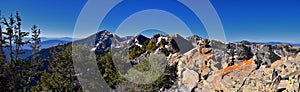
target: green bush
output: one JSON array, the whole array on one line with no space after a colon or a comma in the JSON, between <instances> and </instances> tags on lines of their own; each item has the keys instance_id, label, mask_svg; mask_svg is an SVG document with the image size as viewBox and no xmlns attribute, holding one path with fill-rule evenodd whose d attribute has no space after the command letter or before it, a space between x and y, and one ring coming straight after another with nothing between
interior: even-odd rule
<instances>
[{"instance_id":1,"label":"green bush","mask_svg":"<svg viewBox=\"0 0 300 92\"><path fill-rule=\"evenodd\" d=\"M146 50L151 51L155 51L157 49L156 44L152 41L150 41L146 47Z\"/></svg>"},{"instance_id":2,"label":"green bush","mask_svg":"<svg viewBox=\"0 0 300 92\"><path fill-rule=\"evenodd\" d=\"M151 66L149 60L145 59L142 59L140 63L136 65L136 69L141 72L145 71L149 71L151 68Z\"/></svg>"},{"instance_id":3,"label":"green bush","mask_svg":"<svg viewBox=\"0 0 300 92\"><path fill-rule=\"evenodd\" d=\"M129 55L128 58L129 60L133 60L134 59L140 55L145 52L145 51L138 46L134 45L129 51Z\"/></svg>"}]
</instances>

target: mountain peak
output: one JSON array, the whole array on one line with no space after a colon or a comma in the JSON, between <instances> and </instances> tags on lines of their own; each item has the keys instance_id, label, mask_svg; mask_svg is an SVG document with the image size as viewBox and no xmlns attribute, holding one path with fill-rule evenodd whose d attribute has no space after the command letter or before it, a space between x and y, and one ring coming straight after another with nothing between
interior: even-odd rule
<instances>
[{"instance_id":1,"label":"mountain peak","mask_svg":"<svg viewBox=\"0 0 300 92\"><path fill-rule=\"evenodd\" d=\"M249 45L254 44L254 43L247 40L243 40L237 43L242 44Z\"/></svg>"},{"instance_id":2,"label":"mountain peak","mask_svg":"<svg viewBox=\"0 0 300 92\"><path fill-rule=\"evenodd\" d=\"M95 43L95 48L92 49L93 52L94 50L96 54L101 55L105 54L109 49L111 46L112 42L113 34L107 30L102 30L104 31L101 31L96 34Z\"/></svg>"}]
</instances>

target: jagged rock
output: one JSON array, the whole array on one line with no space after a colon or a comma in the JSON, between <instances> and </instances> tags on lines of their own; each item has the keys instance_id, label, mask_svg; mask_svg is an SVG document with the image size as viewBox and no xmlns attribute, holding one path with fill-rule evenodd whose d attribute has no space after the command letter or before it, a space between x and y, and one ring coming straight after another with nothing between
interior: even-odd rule
<instances>
[{"instance_id":1,"label":"jagged rock","mask_svg":"<svg viewBox=\"0 0 300 92\"><path fill-rule=\"evenodd\" d=\"M193 46L197 47L195 46L197 46L197 41L201 39L202 39L202 38L196 35L188 37L185 39L194 45Z\"/></svg>"},{"instance_id":2,"label":"jagged rock","mask_svg":"<svg viewBox=\"0 0 300 92\"><path fill-rule=\"evenodd\" d=\"M225 61L228 61L228 54L225 53L227 52L221 49L213 49L212 54L212 59L214 62L214 63L213 67L217 68L219 70L225 68L223 67L228 67L229 64L227 64L229 63Z\"/></svg>"},{"instance_id":3,"label":"jagged rock","mask_svg":"<svg viewBox=\"0 0 300 92\"><path fill-rule=\"evenodd\" d=\"M135 43L141 44L147 40L148 40L150 39L142 35L139 35L137 36L131 39L133 40L129 41L129 45L130 45L137 44Z\"/></svg>"},{"instance_id":4,"label":"jagged rock","mask_svg":"<svg viewBox=\"0 0 300 92\"><path fill-rule=\"evenodd\" d=\"M276 45L271 48L273 48L275 53L279 55L281 57L292 56L293 57L297 55L297 53L299 53L300 52L300 48L291 46L292 45L284 44L279 44L281 45Z\"/></svg>"},{"instance_id":5,"label":"jagged rock","mask_svg":"<svg viewBox=\"0 0 300 92\"><path fill-rule=\"evenodd\" d=\"M202 46L206 48L210 48L211 46L211 41L207 39L200 39L199 41L198 39L197 45L201 47L202 47Z\"/></svg>"},{"instance_id":6,"label":"jagged rock","mask_svg":"<svg viewBox=\"0 0 300 92\"><path fill-rule=\"evenodd\" d=\"M175 37L162 35L161 34L157 34L155 35L151 38L151 42L152 41L157 44L155 45L159 48L154 52L159 53L163 53L167 56L168 56L174 53L181 52L180 50L181 50L180 48L181 44L178 44L173 38Z\"/></svg>"},{"instance_id":7,"label":"jagged rock","mask_svg":"<svg viewBox=\"0 0 300 92\"><path fill-rule=\"evenodd\" d=\"M254 91L287 91L298 92L299 90L299 79L300 73L299 68L300 68L299 64L300 64L299 59L291 57L283 57L283 58L272 63L270 67L262 66L258 69L253 72L248 78L245 82L245 87L244 85L243 90Z\"/></svg>"},{"instance_id":8,"label":"jagged rock","mask_svg":"<svg viewBox=\"0 0 300 92\"><path fill-rule=\"evenodd\" d=\"M275 61L280 59L280 56L279 56L275 53L274 52L271 45L253 45L251 48L253 54L257 57L258 63L260 65L265 65L269 66Z\"/></svg>"},{"instance_id":9,"label":"jagged rock","mask_svg":"<svg viewBox=\"0 0 300 92\"><path fill-rule=\"evenodd\" d=\"M195 87L197 84L199 80L199 76L198 73L192 70L187 69L181 74L183 75L182 80L182 84L187 87L188 92L191 92L194 87L195 89Z\"/></svg>"},{"instance_id":10,"label":"jagged rock","mask_svg":"<svg viewBox=\"0 0 300 92\"><path fill-rule=\"evenodd\" d=\"M177 34L169 36L173 39L174 39L174 40L177 44L177 45L179 48L179 52L181 53L185 53L189 51L194 48L193 44L182 37L180 35Z\"/></svg>"},{"instance_id":11,"label":"jagged rock","mask_svg":"<svg viewBox=\"0 0 300 92\"><path fill-rule=\"evenodd\" d=\"M169 62L168 66L169 65L170 66L174 66L177 62L178 64L179 59L183 56L179 53L173 53L175 54L170 54L167 58Z\"/></svg>"},{"instance_id":12,"label":"jagged rock","mask_svg":"<svg viewBox=\"0 0 300 92\"><path fill-rule=\"evenodd\" d=\"M237 45L237 49L236 47L237 51L236 49L236 55L239 57L236 59L241 60L247 60L253 58L254 54L253 56L253 53L251 53L251 48L244 45Z\"/></svg>"}]
</instances>

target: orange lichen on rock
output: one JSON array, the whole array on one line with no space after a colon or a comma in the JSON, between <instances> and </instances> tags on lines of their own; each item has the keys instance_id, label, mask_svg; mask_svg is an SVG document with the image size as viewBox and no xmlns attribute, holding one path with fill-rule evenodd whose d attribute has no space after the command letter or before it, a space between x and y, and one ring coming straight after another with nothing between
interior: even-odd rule
<instances>
[{"instance_id":1,"label":"orange lichen on rock","mask_svg":"<svg viewBox=\"0 0 300 92\"><path fill-rule=\"evenodd\" d=\"M241 66L246 65L252 65L253 64L255 59L253 57L252 59L242 62L239 63L235 65L231 66L228 67L222 70L221 71L222 74L227 73L229 71L233 71L239 69ZM242 70L244 70L243 68Z\"/></svg>"},{"instance_id":2,"label":"orange lichen on rock","mask_svg":"<svg viewBox=\"0 0 300 92\"><path fill-rule=\"evenodd\" d=\"M250 75L253 70L255 70L256 66L254 61L256 60L253 57L252 59L244 61L232 66L230 66L219 71L215 73L214 81L213 82L217 90L230 91L230 89L234 89L238 87L233 87L233 85L237 86L238 85L242 85L242 84L246 77Z\"/></svg>"}]
</instances>

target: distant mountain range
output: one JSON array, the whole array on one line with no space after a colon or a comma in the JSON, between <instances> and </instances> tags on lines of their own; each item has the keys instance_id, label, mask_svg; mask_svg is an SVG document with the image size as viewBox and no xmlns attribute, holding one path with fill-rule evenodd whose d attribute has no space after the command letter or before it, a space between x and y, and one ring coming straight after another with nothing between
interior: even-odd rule
<instances>
[{"instance_id":1,"label":"distant mountain range","mask_svg":"<svg viewBox=\"0 0 300 92\"><path fill-rule=\"evenodd\" d=\"M40 49L44 49L54 46L56 46L60 43L65 43L63 44L68 43L73 41L67 40L62 40L56 39L58 40L49 40L43 41L40 43L41 47ZM26 44L28 45L25 45L21 48L26 49L31 49L30 46L30 44Z\"/></svg>"},{"instance_id":2,"label":"distant mountain range","mask_svg":"<svg viewBox=\"0 0 300 92\"><path fill-rule=\"evenodd\" d=\"M65 44L69 43L73 41L73 39L69 37L55 38L53 38L41 37L42 42L40 43L41 47L40 49L45 49L56 46L60 43L64 43ZM22 50L26 53L24 54L22 54L18 57L22 58L25 58L30 56L32 53L30 46L30 44L25 44L27 45L22 46ZM6 49L4 49L4 53L8 54L10 52ZM29 38L25 38L25 40L31 39Z\"/></svg>"},{"instance_id":3,"label":"distant mountain range","mask_svg":"<svg viewBox=\"0 0 300 92\"><path fill-rule=\"evenodd\" d=\"M281 42L252 42L245 40L241 40L243 41L237 42L235 43L245 44L249 44L247 45L252 44L259 44L272 45L277 45L286 44L294 46L300 47L300 43L295 43Z\"/></svg>"},{"instance_id":4,"label":"distant mountain range","mask_svg":"<svg viewBox=\"0 0 300 92\"><path fill-rule=\"evenodd\" d=\"M44 41L53 40L57 40L70 41L70 42L74 40L79 39L77 38L73 39L72 37L67 37L53 38L45 37L41 37L41 40Z\"/></svg>"},{"instance_id":5,"label":"distant mountain range","mask_svg":"<svg viewBox=\"0 0 300 92\"><path fill-rule=\"evenodd\" d=\"M295 43L281 42L256 42L254 43L261 44L268 44L272 45L285 44L289 44L293 46L296 46L300 47L300 43Z\"/></svg>"}]
</instances>

